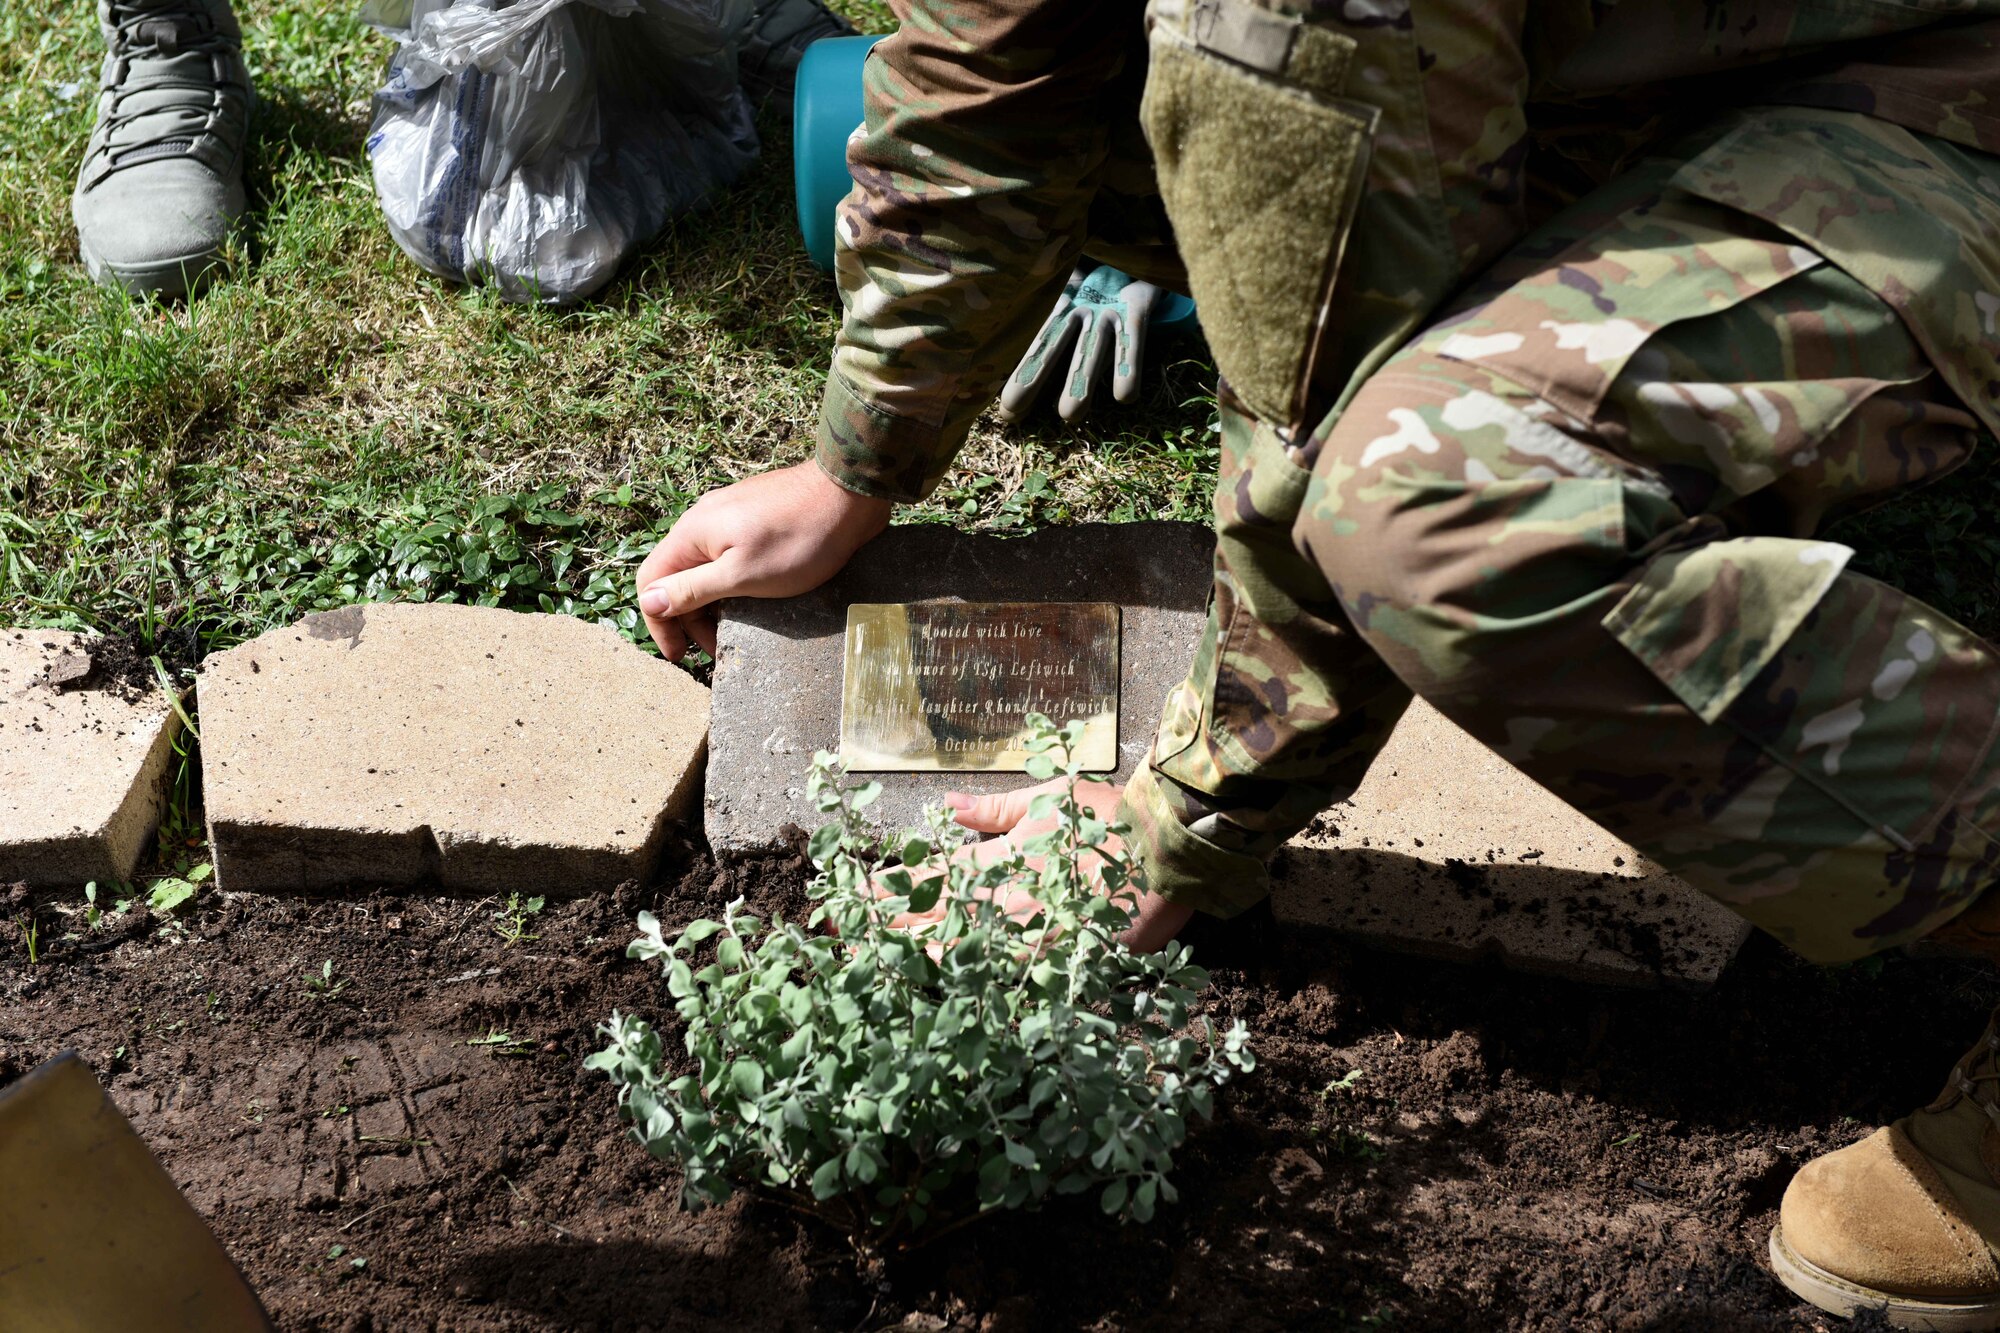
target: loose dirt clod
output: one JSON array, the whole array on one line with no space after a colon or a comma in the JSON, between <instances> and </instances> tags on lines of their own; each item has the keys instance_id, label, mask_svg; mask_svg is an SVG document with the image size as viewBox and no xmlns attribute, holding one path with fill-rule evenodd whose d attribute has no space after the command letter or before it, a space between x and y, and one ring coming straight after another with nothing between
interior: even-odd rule
<instances>
[{"instance_id":1,"label":"loose dirt clod","mask_svg":"<svg viewBox=\"0 0 2000 1333\"><path fill-rule=\"evenodd\" d=\"M82 686L94 672L95 664L89 652L72 649L60 653L47 664L40 683L47 687L59 690Z\"/></svg>"},{"instance_id":2,"label":"loose dirt clod","mask_svg":"<svg viewBox=\"0 0 2000 1333\"><path fill-rule=\"evenodd\" d=\"M136 703L159 691L158 676L148 655L136 641L121 635L83 636L27 631L24 638L39 645L44 660L39 674L28 682L58 692L97 690L108 692L125 703Z\"/></svg>"}]
</instances>

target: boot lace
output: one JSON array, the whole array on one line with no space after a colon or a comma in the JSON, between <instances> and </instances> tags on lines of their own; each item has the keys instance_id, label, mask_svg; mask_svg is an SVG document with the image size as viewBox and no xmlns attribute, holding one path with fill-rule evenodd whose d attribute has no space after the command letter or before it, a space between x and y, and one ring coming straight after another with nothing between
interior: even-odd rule
<instances>
[{"instance_id":1,"label":"boot lace","mask_svg":"<svg viewBox=\"0 0 2000 1333\"><path fill-rule=\"evenodd\" d=\"M1996 1128L2000 1128L2000 1016L1996 1016L1996 1021L1990 1023L1982 1041L1955 1065L1949 1079L1950 1086L1981 1109Z\"/></svg>"},{"instance_id":2,"label":"boot lace","mask_svg":"<svg viewBox=\"0 0 2000 1333\"><path fill-rule=\"evenodd\" d=\"M209 133L221 80L216 57L235 54L235 40L217 27L209 13L187 0L120 0L108 7L112 54L127 63L108 110L100 118L101 137L97 155L107 158L110 171L191 153L202 136ZM128 101L143 94L143 105L128 108Z\"/></svg>"}]
</instances>

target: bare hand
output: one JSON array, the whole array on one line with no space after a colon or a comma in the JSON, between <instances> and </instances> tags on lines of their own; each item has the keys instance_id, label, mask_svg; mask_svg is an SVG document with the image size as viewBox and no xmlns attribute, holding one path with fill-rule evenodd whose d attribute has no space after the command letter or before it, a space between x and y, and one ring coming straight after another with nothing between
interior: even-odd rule
<instances>
[{"instance_id":1,"label":"bare hand","mask_svg":"<svg viewBox=\"0 0 2000 1333\"><path fill-rule=\"evenodd\" d=\"M638 603L653 639L668 660L677 662L686 652L690 638L712 654L715 649L714 601L731 596L784 597L811 591L840 570L857 549L886 528L893 502L858 495L841 487L811 461L761 474L708 493L691 506L641 565L637 575Z\"/></svg>"},{"instance_id":2,"label":"bare hand","mask_svg":"<svg viewBox=\"0 0 2000 1333\"><path fill-rule=\"evenodd\" d=\"M1006 792L976 797L956 792L946 794L945 802L954 812L954 822L973 831L998 835L965 847L958 852L982 867L1012 854L1018 848L1054 827L1054 818L1028 820L1029 805L1040 794L1061 789L1069 779L1058 778L1042 784ZM1131 949L1144 953L1155 952L1171 941L1192 917L1194 911L1148 892L1139 895L1135 919L1122 938ZM1107 783L1084 780L1076 783L1076 802L1088 813L1108 821L1114 818L1123 789ZM1001 907L1011 915L1024 917L1033 913L1039 906L1029 894L1017 890ZM928 913L907 915L896 923L905 928L942 918L945 908L942 902ZM1104 843L1105 851L1122 851L1122 841L1113 836ZM1086 874L1093 872L1097 863L1093 857L1082 866Z\"/></svg>"}]
</instances>

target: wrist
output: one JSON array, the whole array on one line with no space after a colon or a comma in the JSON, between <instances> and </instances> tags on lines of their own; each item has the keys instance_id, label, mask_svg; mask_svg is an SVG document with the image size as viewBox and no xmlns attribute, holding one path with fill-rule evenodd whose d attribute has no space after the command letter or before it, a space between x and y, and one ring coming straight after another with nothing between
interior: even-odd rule
<instances>
[{"instance_id":1,"label":"wrist","mask_svg":"<svg viewBox=\"0 0 2000 1333\"><path fill-rule=\"evenodd\" d=\"M887 498L864 494L845 485L816 460L801 464L820 500L834 516L837 531L857 535L857 545L880 533L887 526L896 504Z\"/></svg>"}]
</instances>

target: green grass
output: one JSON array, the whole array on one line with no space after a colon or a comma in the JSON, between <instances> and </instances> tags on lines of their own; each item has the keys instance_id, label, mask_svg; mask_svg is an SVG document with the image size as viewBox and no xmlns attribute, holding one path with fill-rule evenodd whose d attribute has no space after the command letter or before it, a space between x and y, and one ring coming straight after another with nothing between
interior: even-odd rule
<instances>
[{"instance_id":1,"label":"green grass","mask_svg":"<svg viewBox=\"0 0 2000 1333\"><path fill-rule=\"evenodd\" d=\"M258 97L249 182L253 205L228 278L185 307L142 306L94 288L78 264L67 199L92 118L100 45L88 5L18 5L0 12L0 623L133 632L180 670L203 654L314 610L369 598L457 600L606 618L642 641L628 593L635 564L693 498L713 486L806 456L839 307L831 279L808 264L792 220L788 114L764 116L764 161L709 211L677 221L600 299L572 312L520 307L425 276L397 251L381 223L362 141L390 44L352 20L356 6L239 3ZM1052 422L1012 435L982 422L951 482L905 519L1004 531L1071 519L1205 516L1214 460L1204 365L1188 360L1152 372L1145 402L1074 431ZM888 23L880 3L852 0L843 8L866 28Z\"/></svg>"}]
</instances>

